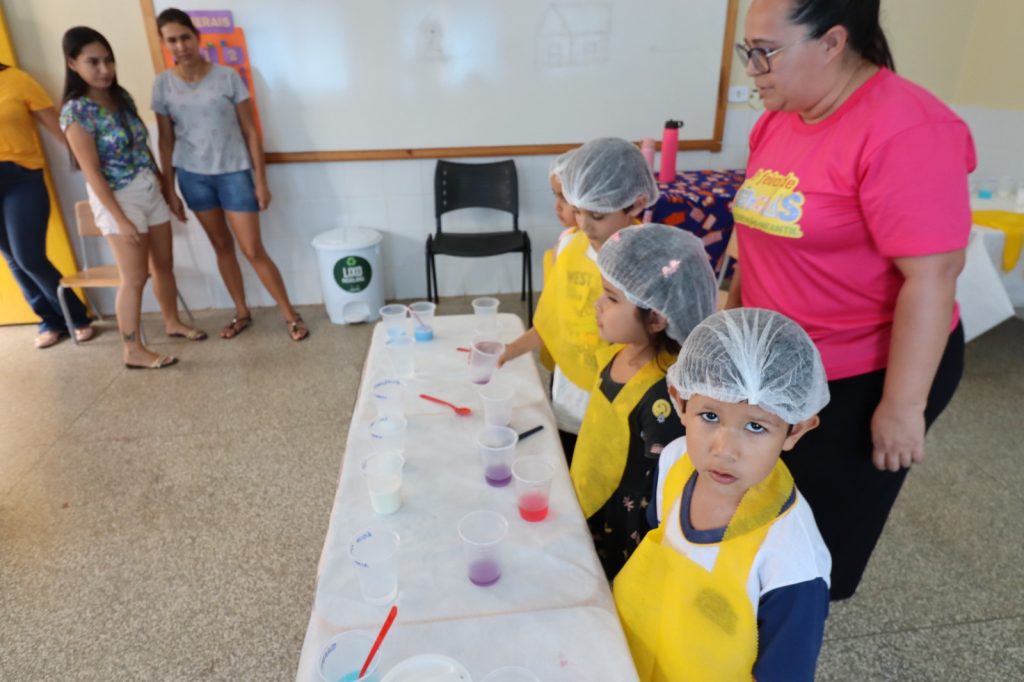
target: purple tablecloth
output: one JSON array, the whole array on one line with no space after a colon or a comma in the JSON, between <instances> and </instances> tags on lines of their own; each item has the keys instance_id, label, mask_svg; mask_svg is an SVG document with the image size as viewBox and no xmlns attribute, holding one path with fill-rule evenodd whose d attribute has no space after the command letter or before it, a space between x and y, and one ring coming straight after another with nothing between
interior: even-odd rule
<instances>
[{"instance_id":1,"label":"purple tablecloth","mask_svg":"<svg viewBox=\"0 0 1024 682\"><path fill-rule=\"evenodd\" d=\"M682 228L702 239L716 273L732 232L733 223L732 210L733 199L745 177L745 171L741 170L709 171L689 171L678 174L675 181L670 183L659 183L661 195L658 201L652 208L653 212L652 221Z\"/></svg>"}]
</instances>

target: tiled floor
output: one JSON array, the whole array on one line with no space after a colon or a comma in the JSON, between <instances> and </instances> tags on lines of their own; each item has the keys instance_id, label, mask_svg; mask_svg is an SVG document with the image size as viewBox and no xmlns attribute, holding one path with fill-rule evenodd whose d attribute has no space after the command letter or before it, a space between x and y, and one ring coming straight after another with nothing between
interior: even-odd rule
<instances>
[{"instance_id":1,"label":"tiled floor","mask_svg":"<svg viewBox=\"0 0 1024 682\"><path fill-rule=\"evenodd\" d=\"M121 367L117 336L109 322L98 340L76 349L69 341L44 352L32 349L32 327L0 327L0 680L292 680L312 602L316 569L335 488L342 448L370 328L330 326L319 307L303 311L314 333L306 343L292 343L273 310L258 311L255 325L233 341L174 342L149 329L158 350L181 355L180 366L157 372L127 372ZM1024 389L1024 322L1013 320L968 345L967 375L954 401L929 436L928 461L911 474L857 597L833 608L819 671L822 680L1024 680L1024 437L1020 407ZM222 311L200 314L201 323L213 333L230 317ZM470 312L466 298L445 302L441 312ZM503 297L503 310L522 310L515 297Z\"/></svg>"}]
</instances>

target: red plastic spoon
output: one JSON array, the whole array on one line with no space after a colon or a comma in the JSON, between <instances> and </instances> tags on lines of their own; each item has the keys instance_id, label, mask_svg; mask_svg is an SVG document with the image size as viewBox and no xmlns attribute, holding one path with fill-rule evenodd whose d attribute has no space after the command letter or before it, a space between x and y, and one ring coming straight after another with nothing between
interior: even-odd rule
<instances>
[{"instance_id":1,"label":"red plastic spoon","mask_svg":"<svg viewBox=\"0 0 1024 682\"><path fill-rule=\"evenodd\" d=\"M471 408L458 406L444 400L425 394L421 394L419 397L423 399L450 407L460 416L468 416L472 414Z\"/></svg>"},{"instance_id":2,"label":"red plastic spoon","mask_svg":"<svg viewBox=\"0 0 1024 682\"><path fill-rule=\"evenodd\" d=\"M384 638L390 629L397 615L397 606L392 606L384 623L359 673L359 679L362 679L381 645Z\"/></svg>"}]
</instances>

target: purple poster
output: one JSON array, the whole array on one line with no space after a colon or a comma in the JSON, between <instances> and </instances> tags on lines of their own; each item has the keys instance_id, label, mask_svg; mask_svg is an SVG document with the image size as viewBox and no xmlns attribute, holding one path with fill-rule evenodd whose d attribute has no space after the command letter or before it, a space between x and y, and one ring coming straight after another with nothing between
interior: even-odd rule
<instances>
[{"instance_id":1,"label":"purple poster","mask_svg":"<svg viewBox=\"0 0 1024 682\"><path fill-rule=\"evenodd\" d=\"M228 10L197 10L187 12L197 29L202 33L206 32L211 33L232 33L234 26L232 12Z\"/></svg>"}]
</instances>

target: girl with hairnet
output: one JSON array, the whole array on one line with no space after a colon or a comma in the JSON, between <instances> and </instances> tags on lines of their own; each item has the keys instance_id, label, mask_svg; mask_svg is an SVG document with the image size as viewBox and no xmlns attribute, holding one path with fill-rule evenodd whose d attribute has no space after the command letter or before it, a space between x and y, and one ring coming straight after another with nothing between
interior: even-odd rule
<instances>
[{"instance_id":1,"label":"girl with hairnet","mask_svg":"<svg viewBox=\"0 0 1024 682\"><path fill-rule=\"evenodd\" d=\"M658 199L658 187L644 157L635 145L620 138L601 138L591 141L570 153L559 175L565 200L573 207L578 231L563 236L556 250L557 256L545 278L532 327L507 347L501 363L545 346L553 360L552 405L564 451L570 462L597 367L594 351L607 344L599 337L593 305L601 293L600 274L596 266L597 253L612 234L634 223L638 215Z\"/></svg>"},{"instance_id":2,"label":"girl with hairnet","mask_svg":"<svg viewBox=\"0 0 1024 682\"><path fill-rule=\"evenodd\" d=\"M667 446L660 457L654 503L660 525L649 533L612 584L615 602L641 680L813 680L828 610L831 559L806 501L798 491L780 455L818 425L817 413L830 401L822 359L810 338L795 322L776 312L746 307L717 313L697 325L683 344L678 360L668 371L669 390L687 434Z\"/></svg>"},{"instance_id":3,"label":"girl with hairnet","mask_svg":"<svg viewBox=\"0 0 1024 682\"><path fill-rule=\"evenodd\" d=\"M655 470L662 447L685 433L673 416L664 373L674 361L680 346L694 326L715 310L716 282L701 240L688 233L665 225L652 224L624 229L611 236L597 256L604 294L596 301L596 318L601 338L610 345L596 351L597 370L570 470L574 487L592 534L599 559L609 580L613 579L649 530L646 515Z\"/></svg>"}]
</instances>

